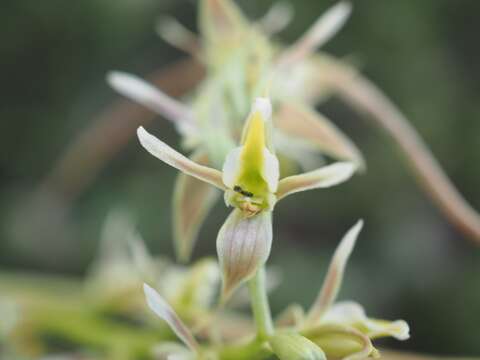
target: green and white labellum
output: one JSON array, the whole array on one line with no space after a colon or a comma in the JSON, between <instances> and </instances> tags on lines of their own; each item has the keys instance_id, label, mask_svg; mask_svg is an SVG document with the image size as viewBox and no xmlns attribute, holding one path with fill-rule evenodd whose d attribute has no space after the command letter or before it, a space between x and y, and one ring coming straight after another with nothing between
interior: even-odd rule
<instances>
[{"instance_id":1,"label":"green and white labellum","mask_svg":"<svg viewBox=\"0 0 480 360\"><path fill-rule=\"evenodd\" d=\"M271 213L266 211L262 212L255 216L249 216L239 209L235 209L229 216L220 230L217 239L217 251L223 275L223 287L222 296L223 300L227 300L232 292L241 284L252 277L260 267L264 265L268 258L270 253L272 240L272 226Z\"/></svg>"}]
</instances>

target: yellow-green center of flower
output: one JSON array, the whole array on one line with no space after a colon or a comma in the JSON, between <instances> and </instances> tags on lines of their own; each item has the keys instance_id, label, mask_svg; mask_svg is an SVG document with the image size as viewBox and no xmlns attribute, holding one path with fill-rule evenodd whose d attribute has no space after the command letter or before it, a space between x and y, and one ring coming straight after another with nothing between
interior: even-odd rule
<instances>
[{"instance_id":1,"label":"yellow-green center of flower","mask_svg":"<svg viewBox=\"0 0 480 360\"><path fill-rule=\"evenodd\" d=\"M246 125L247 126L242 148L237 149L236 160L238 164L233 184L227 192L226 197L228 203L243 210L247 216L252 216L265 209L271 209L275 200L271 186L268 181L269 177L268 171L273 167L268 164L277 161L266 147L266 122L261 111L255 110L251 115Z\"/></svg>"}]
</instances>

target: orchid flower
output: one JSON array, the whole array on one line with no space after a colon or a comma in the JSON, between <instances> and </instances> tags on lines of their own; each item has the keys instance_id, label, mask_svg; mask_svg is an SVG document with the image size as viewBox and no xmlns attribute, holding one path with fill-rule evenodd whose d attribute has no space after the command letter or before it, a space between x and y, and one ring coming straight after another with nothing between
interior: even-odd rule
<instances>
[{"instance_id":1,"label":"orchid flower","mask_svg":"<svg viewBox=\"0 0 480 360\"><path fill-rule=\"evenodd\" d=\"M124 314L134 312L143 304L143 294L138 286L145 281L156 285L160 292L182 317L188 321L189 325L195 326L203 322L206 317L213 311L214 297L218 291L221 276L217 261L212 258L206 258L199 260L187 267L174 264L165 258L151 255L141 235L136 231L134 222L130 213L123 209L115 209L108 214L104 224L100 241L100 248L96 258L90 266L85 284L86 293L91 300L101 308L107 308Z\"/></svg>"},{"instance_id":2,"label":"orchid flower","mask_svg":"<svg viewBox=\"0 0 480 360\"><path fill-rule=\"evenodd\" d=\"M196 163L182 155L140 127L137 132L140 142L147 151L164 162L190 176L194 177L223 191L226 204L234 209L220 230L217 239L217 250L223 273L223 292L225 296L229 295L235 288L254 274L259 266L263 265L269 256L272 238L272 225L271 214L276 202L291 194L301 191L332 186L347 180L355 171L355 165L347 162L338 162L313 171L280 179L279 162L275 154L273 145L271 117L272 110L270 100L266 98L256 98L250 114L246 121L240 146L233 149L226 156L222 171Z\"/></svg>"},{"instance_id":3,"label":"orchid flower","mask_svg":"<svg viewBox=\"0 0 480 360\"><path fill-rule=\"evenodd\" d=\"M398 340L405 340L409 338L409 326L404 320L389 321L368 318L362 306L354 301L336 302L345 271L346 265L363 225L363 221L358 221L346 234L338 245L330 264L322 287L316 300L307 314L298 306L291 306L277 318L274 331L266 339L249 341L236 341L241 345L233 346L235 359L268 359L274 354L280 359L290 360L299 359L318 360L331 359L357 360L379 356L379 352L372 344L372 340L382 337L392 337ZM155 349L160 359L170 359L176 357L187 359L201 359L210 357L222 359L222 355L229 354L230 343L218 347L200 346L195 339L194 335L175 313L168 303L150 286L145 285L145 294L149 308L169 324L172 329L186 346L168 343L159 344Z\"/></svg>"},{"instance_id":4,"label":"orchid flower","mask_svg":"<svg viewBox=\"0 0 480 360\"><path fill-rule=\"evenodd\" d=\"M269 36L288 24L292 9L278 3L261 19L251 24L232 0L200 0L199 5L199 19L201 39L170 17L163 16L157 27L158 32L166 42L183 50L203 62L207 69L207 76L185 103L172 98L159 89L135 76L116 71L108 74L108 82L115 90L173 122L182 137L182 144L192 152L191 159L199 164L221 168L226 157L240 140L240 134L250 109L251 100L261 95L267 81L272 81L271 96L276 104L274 138L283 163L288 161L299 165L305 171L318 168L324 155L343 161L354 162L359 170L365 166L362 155L351 141L328 119L312 107L327 92L325 82L318 80L319 60L311 61L308 55L325 43L337 33L350 14L350 4L342 1L331 8L291 47L283 48L269 40ZM177 257L184 262L190 258L200 227L218 197L218 192L197 179L180 174L176 182L173 205L174 237Z\"/></svg>"},{"instance_id":5,"label":"orchid flower","mask_svg":"<svg viewBox=\"0 0 480 360\"><path fill-rule=\"evenodd\" d=\"M363 359L369 356L375 356L379 353L372 345L371 340L378 338L391 336L398 340L405 340L409 338L409 326L404 320L398 320L393 322L368 318L362 306L356 302L350 301L336 302L343 278L346 266L358 236L363 226L363 221L360 221L348 231L338 246L331 261L321 289L314 303L305 316L300 307L290 307L282 314L277 323L287 328L292 327L321 347L326 354L328 358L341 358L350 360Z\"/></svg>"}]
</instances>

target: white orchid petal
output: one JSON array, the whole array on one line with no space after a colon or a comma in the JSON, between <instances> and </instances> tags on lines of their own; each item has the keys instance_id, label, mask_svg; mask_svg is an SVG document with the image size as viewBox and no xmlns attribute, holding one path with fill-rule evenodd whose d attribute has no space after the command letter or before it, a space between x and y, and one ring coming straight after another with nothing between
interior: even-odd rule
<instances>
[{"instance_id":1,"label":"white orchid petal","mask_svg":"<svg viewBox=\"0 0 480 360\"><path fill-rule=\"evenodd\" d=\"M108 73L107 77L107 81L111 87L119 93L128 98L143 105L152 111L161 115L173 122L182 129L189 131L194 129L193 118L193 114L190 108L178 101L172 98L157 88L138 77L124 72L113 71Z\"/></svg>"},{"instance_id":2,"label":"white orchid petal","mask_svg":"<svg viewBox=\"0 0 480 360\"><path fill-rule=\"evenodd\" d=\"M389 321L372 319L368 318L363 307L355 301L344 301L335 304L322 316L321 323L325 323L340 324L354 327L364 332L371 338L375 338L387 336L391 336L399 340L405 340L409 338L409 325L403 320Z\"/></svg>"},{"instance_id":3,"label":"white orchid petal","mask_svg":"<svg viewBox=\"0 0 480 360\"><path fill-rule=\"evenodd\" d=\"M349 179L354 173L357 166L349 162L337 162L313 171L298 175L290 176L280 180L277 193L277 198L280 199L297 192L321 188L327 188L341 183Z\"/></svg>"},{"instance_id":4,"label":"white orchid petal","mask_svg":"<svg viewBox=\"0 0 480 360\"><path fill-rule=\"evenodd\" d=\"M159 36L167 43L178 49L185 51L193 56L197 56L200 51L200 42L196 35L180 23L174 18L169 16L162 16L158 21L156 27L156 31Z\"/></svg>"},{"instance_id":5,"label":"white orchid petal","mask_svg":"<svg viewBox=\"0 0 480 360\"><path fill-rule=\"evenodd\" d=\"M350 2L342 1L329 9L319 18L317 20L303 36L282 55L280 63L289 65L295 62L300 61L330 40L343 26L351 13L352 7Z\"/></svg>"},{"instance_id":6,"label":"white orchid petal","mask_svg":"<svg viewBox=\"0 0 480 360\"><path fill-rule=\"evenodd\" d=\"M215 169L198 164L179 153L169 146L146 131L142 126L137 129L137 134L141 144L149 153L171 166L181 171L186 174L208 183L225 191L225 187L223 184L221 172Z\"/></svg>"},{"instance_id":7,"label":"white orchid petal","mask_svg":"<svg viewBox=\"0 0 480 360\"><path fill-rule=\"evenodd\" d=\"M363 308L359 303L352 301L344 301L333 304L333 306L329 308L327 312L323 315L321 319L322 323L332 323L347 324L355 322L364 322L367 318L365 312Z\"/></svg>"},{"instance_id":8,"label":"white orchid petal","mask_svg":"<svg viewBox=\"0 0 480 360\"><path fill-rule=\"evenodd\" d=\"M240 157L241 159L241 154L243 147L238 147L231 150L228 154L223 165L222 172L222 178L224 185L231 189L235 186L235 182L239 173L241 164Z\"/></svg>"},{"instance_id":9,"label":"white orchid petal","mask_svg":"<svg viewBox=\"0 0 480 360\"><path fill-rule=\"evenodd\" d=\"M280 170L278 158L274 155L267 149L265 147L264 152L264 169L263 176L268 186L269 190L273 193L277 192L279 182Z\"/></svg>"},{"instance_id":10,"label":"white orchid petal","mask_svg":"<svg viewBox=\"0 0 480 360\"><path fill-rule=\"evenodd\" d=\"M272 231L271 212L265 211L251 217L247 217L238 209L233 210L220 230L217 239L217 251L223 275L223 300L226 300L235 289L245 281L252 277L260 266L265 263L270 253L272 238Z\"/></svg>"},{"instance_id":11,"label":"white orchid petal","mask_svg":"<svg viewBox=\"0 0 480 360\"><path fill-rule=\"evenodd\" d=\"M293 103L284 103L275 115L275 127L291 139L290 141L297 139L303 141L322 153L330 156L338 160L354 162L361 169L365 169L365 162L360 152L353 142L333 123L327 118L313 109L306 106Z\"/></svg>"},{"instance_id":12,"label":"white orchid petal","mask_svg":"<svg viewBox=\"0 0 480 360\"><path fill-rule=\"evenodd\" d=\"M391 336L398 340L406 340L410 338L410 330L409 326L407 322L403 320L388 321L368 319L366 325L369 330L368 337L375 338L387 336Z\"/></svg>"},{"instance_id":13,"label":"white orchid petal","mask_svg":"<svg viewBox=\"0 0 480 360\"><path fill-rule=\"evenodd\" d=\"M274 4L269 8L267 13L258 21L258 24L265 33L269 35L273 35L281 31L288 26L292 19L294 14L293 8L291 4L284 1L280 2L280 1Z\"/></svg>"},{"instance_id":14,"label":"white orchid petal","mask_svg":"<svg viewBox=\"0 0 480 360\"><path fill-rule=\"evenodd\" d=\"M257 111L261 114L264 121L269 121L271 117L272 113L272 107L271 102L269 98L261 97L257 97L253 105L252 112L253 113Z\"/></svg>"},{"instance_id":15,"label":"white orchid petal","mask_svg":"<svg viewBox=\"0 0 480 360\"><path fill-rule=\"evenodd\" d=\"M144 283L144 291L149 308L158 316L168 323L173 332L195 353L198 348L198 344L192 334L170 306L155 290L148 285Z\"/></svg>"},{"instance_id":16,"label":"white orchid petal","mask_svg":"<svg viewBox=\"0 0 480 360\"><path fill-rule=\"evenodd\" d=\"M350 2L346 1L342 1L327 10L315 23L311 29L309 29L304 39L308 43L312 49L320 47L327 42L334 36L335 36L343 26L350 15L352 10L352 6Z\"/></svg>"},{"instance_id":17,"label":"white orchid petal","mask_svg":"<svg viewBox=\"0 0 480 360\"><path fill-rule=\"evenodd\" d=\"M340 289L345 269L357 238L363 226L363 221L359 220L345 235L338 246L335 252L329 267L321 290L309 312L307 322L314 323L319 320L322 316L331 306L334 302Z\"/></svg>"}]
</instances>

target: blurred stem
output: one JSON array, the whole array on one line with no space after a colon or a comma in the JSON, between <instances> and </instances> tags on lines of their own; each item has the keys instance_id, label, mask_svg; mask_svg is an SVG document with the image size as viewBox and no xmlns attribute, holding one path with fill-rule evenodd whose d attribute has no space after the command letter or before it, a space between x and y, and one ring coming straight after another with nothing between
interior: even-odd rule
<instances>
[{"instance_id":1,"label":"blurred stem","mask_svg":"<svg viewBox=\"0 0 480 360\"><path fill-rule=\"evenodd\" d=\"M264 342L259 339L255 339L245 344L235 345L227 345L219 349L218 350L219 358L222 360L259 360L270 359L272 356L272 352L268 348L264 346Z\"/></svg>"},{"instance_id":2,"label":"blurred stem","mask_svg":"<svg viewBox=\"0 0 480 360\"><path fill-rule=\"evenodd\" d=\"M85 304L71 304L58 298L56 301L49 300L38 306L31 307L24 311L25 322L21 322L13 336L16 345L23 351L29 351L36 355L43 355L49 352L48 338L62 343L71 344L74 349L85 349L106 354L107 359L129 360L146 357L153 346L161 340L171 338L168 329L156 329L145 327L134 327L108 319L108 316Z\"/></svg>"},{"instance_id":3,"label":"blurred stem","mask_svg":"<svg viewBox=\"0 0 480 360\"><path fill-rule=\"evenodd\" d=\"M251 300L251 304L253 313L257 328L258 337L263 340L266 339L273 334L273 323L267 295L265 269L263 265L262 267L258 269L254 277L248 282Z\"/></svg>"},{"instance_id":4,"label":"blurred stem","mask_svg":"<svg viewBox=\"0 0 480 360\"><path fill-rule=\"evenodd\" d=\"M386 96L371 82L351 67L338 61L330 61L326 64L329 70L322 72L330 77L327 80L340 97L358 111L367 115L388 133L397 144L405 155L410 166L422 186L430 196L433 201L450 221L469 238L480 244L480 216L477 211L470 206L448 178L435 158L416 131L406 118Z\"/></svg>"}]
</instances>

